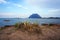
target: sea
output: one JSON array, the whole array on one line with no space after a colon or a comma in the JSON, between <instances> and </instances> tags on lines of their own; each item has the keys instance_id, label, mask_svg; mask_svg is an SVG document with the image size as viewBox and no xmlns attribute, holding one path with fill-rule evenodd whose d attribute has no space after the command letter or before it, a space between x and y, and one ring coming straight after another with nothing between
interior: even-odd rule
<instances>
[{"instance_id":1,"label":"sea","mask_svg":"<svg viewBox=\"0 0 60 40\"><path fill-rule=\"evenodd\" d=\"M51 24L49 23L54 24L60 24L60 19L53 19L49 18L51 19L43 18L45 19L39 18L41 19L35 18L33 19L29 18L31 19L27 18L0 18L0 27L2 27L6 25L13 25L17 23L26 22L34 23L43 24ZM6 20L7 20L7 21L6 22Z\"/></svg>"}]
</instances>

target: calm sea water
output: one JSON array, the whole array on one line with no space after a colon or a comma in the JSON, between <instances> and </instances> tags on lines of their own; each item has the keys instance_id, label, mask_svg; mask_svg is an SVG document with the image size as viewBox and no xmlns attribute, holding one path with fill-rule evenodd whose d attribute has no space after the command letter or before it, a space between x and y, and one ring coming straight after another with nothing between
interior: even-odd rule
<instances>
[{"instance_id":1,"label":"calm sea water","mask_svg":"<svg viewBox=\"0 0 60 40\"><path fill-rule=\"evenodd\" d=\"M30 19L18 18L0 18L0 26L11 25L13 25L18 22L23 22L27 21L28 22L33 23L44 24L42 23L50 24L48 23L56 24L60 24L60 19ZM5 20L11 20L9 21L3 21Z\"/></svg>"}]
</instances>

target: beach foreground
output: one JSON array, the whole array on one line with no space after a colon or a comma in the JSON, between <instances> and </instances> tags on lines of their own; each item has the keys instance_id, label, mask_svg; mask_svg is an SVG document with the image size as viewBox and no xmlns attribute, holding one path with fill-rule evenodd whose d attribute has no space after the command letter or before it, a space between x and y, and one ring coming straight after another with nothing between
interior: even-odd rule
<instances>
[{"instance_id":1,"label":"beach foreground","mask_svg":"<svg viewBox=\"0 0 60 40\"><path fill-rule=\"evenodd\" d=\"M40 30L38 30L34 32L35 29L31 28L31 30L27 28L26 30L24 29L20 30L22 29L18 27L16 28L15 26L17 25L13 26L6 27L6 26L2 29L0 29L0 40L60 40L60 25L58 25L54 24L56 25L49 24L51 25L43 24L44 25L39 25L40 28L41 29L37 28L38 29ZM29 24L27 24L25 25L26 24L21 25L20 24L18 25L23 26L23 25L25 26ZM31 25L34 26L33 24L28 25L31 26ZM37 26L38 26L38 25L34 25ZM30 31L25 31L28 30ZM23 30L23 31L22 32L22 30Z\"/></svg>"}]
</instances>

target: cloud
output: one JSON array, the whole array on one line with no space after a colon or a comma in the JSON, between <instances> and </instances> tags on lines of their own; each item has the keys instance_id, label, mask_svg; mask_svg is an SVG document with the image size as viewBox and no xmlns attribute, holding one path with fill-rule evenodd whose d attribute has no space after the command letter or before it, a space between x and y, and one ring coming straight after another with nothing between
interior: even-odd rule
<instances>
[{"instance_id":1,"label":"cloud","mask_svg":"<svg viewBox=\"0 0 60 40\"><path fill-rule=\"evenodd\" d=\"M28 8L22 5L17 3L11 2L4 0L0 0L0 4L3 3L5 3L7 6L7 4L15 6L20 8L27 9L28 9ZM6 8L11 8L9 6Z\"/></svg>"},{"instance_id":2,"label":"cloud","mask_svg":"<svg viewBox=\"0 0 60 40\"><path fill-rule=\"evenodd\" d=\"M2 4L3 3L7 5L8 3L8 5L12 5L18 7L19 8L28 9L28 8L20 4L14 3L15 2L11 2L4 0L0 0L0 4ZM12 8L9 6L7 6L7 8Z\"/></svg>"},{"instance_id":3,"label":"cloud","mask_svg":"<svg viewBox=\"0 0 60 40\"><path fill-rule=\"evenodd\" d=\"M7 15L5 16L10 15L17 15L13 13L4 13L4 12L0 14L1 15Z\"/></svg>"},{"instance_id":4,"label":"cloud","mask_svg":"<svg viewBox=\"0 0 60 40\"><path fill-rule=\"evenodd\" d=\"M22 18L26 18L30 15L22 13L21 12L21 16L20 13L1 13L0 16L0 18L18 18L18 17Z\"/></svg>"},{"instance_id":5,"label":"cloud","mask_svg":"<svg viewBox=\"0 0 60 40\"><path fill-rule=\"evenodd\" d=\"M19 14L15 13L9 13L11 12L7 13L2 13L0 14L0 18L13 18L20 17Z\"/></svg>"},{"instance_id":6,"label":"cloud","mask_svg":"<svg viewBox=\"0 0 60 40\"><path fill-rule=\"evenodd\" d=\"M50 9L52 10L48 10L48 12L55 12L53 13L58 12L60 11L60 9Z\"/></svg>"},{"instance_id":7,"label":"cloud","mask_svg":"<svg viewBox=\"0 0 60 40\"><path fill-rule=\"evenodd\" d=\"M16 3L12 3L14 6L25 9L29 9L28 8Z\"/></svg>"},{"instance_id":8,"label":"cloud","mask_svg":"<svg viewBox=\"0 0 60 40\"><path fill-rule=\"evenodd\" d=\"M46 14L45 12L45 16L48 17L60 17L60 9L49 9L47 12Z\"/></svg>"},{"instance_id":9,"label":"cloud","mask_svg":"<svg viewBox=\"0 0 60 40\"><path fill-rule=\"evenodd\" d=\"M42 3L51 3L51 2L55 3L60 1L60 0L25 0L26 3L34 4L37 3L37 4Z\"/></svg>"},{"instance_id":10,"label":"cloud","mask_svg":"<svg viewBox=\"0 0 60 40\"><path fill-rule=\"evenodd\" d=\"M0 0L0 4L2 3L6 3L8 2L4 0Z\"/></svg>"},{"instance_id":11,"label":"cloud","mask_svg":"<svg viewBox=\"0 0 60 40\"><path fill-rule=\"evenodd\" d=\"M42 8L60 8L60 0L25 0L26 4L29 4L34 6L38 6Z\"/></svg>"}]
</instances>

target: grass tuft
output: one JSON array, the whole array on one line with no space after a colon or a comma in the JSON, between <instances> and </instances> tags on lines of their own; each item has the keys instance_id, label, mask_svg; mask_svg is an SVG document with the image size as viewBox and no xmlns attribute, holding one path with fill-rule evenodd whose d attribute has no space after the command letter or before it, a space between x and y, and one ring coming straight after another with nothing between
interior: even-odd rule
<instances>
[{"instance_id":1,"label":"grass tuft","mask_svg":"<svg viewBox=\"0 0 60 40\"><path fill-rule=\"evenodd\" d=\"M20 29L23 31L26 31L32 33L41 33L41 30L38 24L34 23L36 24L32 24L28 22L23 22L25 23L17 23L15 24L15 28Z\"/></svg>"}]
</instances>

